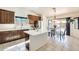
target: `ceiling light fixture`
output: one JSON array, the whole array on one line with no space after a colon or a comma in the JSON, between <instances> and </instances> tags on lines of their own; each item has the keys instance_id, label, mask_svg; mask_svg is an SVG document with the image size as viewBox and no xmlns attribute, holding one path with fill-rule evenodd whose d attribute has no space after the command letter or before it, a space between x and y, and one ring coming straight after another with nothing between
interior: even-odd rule
<instances>
[{"instance_id":1,"label":"ceiling light fixture","mask_svg":"<svg viewBox=\"0 0 79 59\"><path fill-rule=\"evenodd\" d=\"M55 21L56 19L56 8L52 8L54 12L54 16L53 17Z\"/></svg>"}]
</instances>

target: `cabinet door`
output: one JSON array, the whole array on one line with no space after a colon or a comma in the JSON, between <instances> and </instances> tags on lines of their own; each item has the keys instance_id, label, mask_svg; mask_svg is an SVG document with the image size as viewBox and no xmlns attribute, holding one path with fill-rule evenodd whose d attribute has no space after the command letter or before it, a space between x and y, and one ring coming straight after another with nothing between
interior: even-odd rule
<instances>
[{"instance_id":1,"label":"cabinet door","mask_svg":"<svg viewBox=\"0 0 79 59\"><path fill-rule=\"evenodd\" d=\"M2 10L0 10L0 24L10 24L14 23L14 12L10 11Z\"/></svg>"},{"instance_id":2,"label":"cabinet door","mask_svg":"<svg viewBox=\"0 0 79 59\"><path fill-rule=\"evenodd\" d=\"M6 42L7 41L8 33L9 32L0 32L0 43Z\"/></svg>"},{"instance_id":3,"label":"cabinet door","mask_svg":"<svg viewBox=\"0 0 79 59\"><path fill-rule=\"evenodd\" d=\"M4 37L2 32L0 32L0 43L4 42Z\"/></svg>"},{"instance_id":4,"label":"cabinet door","mask_svg":"<svg viewBox=\"0 0 79 59\"><path fill-rule=\"evenodd\" d=\"M4 14L5 12L5 22L3 23L9 23L9 12L5 11Z\"/></svg>"},{"instance_id":5,"label":"cabinet door","mask_svg":"<svg viewBox=\"0 0 79 59\"><path fill-rule=\"evenodd\" d=\"M14 12L9 12L9 23L14 23Z\"/></svg>"},{"instance_id":6,"label":"cabinet door","mask_svg":"<svg viewBox=\"0 0 79 59\"><path fill-rule=\"evenodd\" d=\"M6 20L5 15L5 11L0 11L1 12L0 19L1 19L0 22L2 25L4 23L5 25L5 18Z\"/></svg>"},{"instance_id":7,"label":"cabinet door","mask_svg":"<svg viewBox=\"0 0 79 59\"><path fill-rule=\"evenodd\" d=\"M6 22L5 23L9 24L14 23L14 12L7 11L5 14L5 16L6 20L5 18Z\"/></svg>"},{"instance_id":8,"label":"cabinet door","mask_svg":"<svg viewBox=\"0 0 79 59\"><path fill-rule=\"evenodd\" d=\"M0 32L0 44L3 43L12 41L17 40L21 38L24 38L25 37L25 33L21 30L17 30L13 31L8 31ZM27 37L27 36L26 35L26 37Z\"/></svg>"},{"instance_id":9,"label":"cabinet door","mask_svg":"<svg viewBox=\"0 0 79 59\"><path fill-rule=\"evenodd\" d=\"M23 37L25 37L25 33L21 30L18 32L20 32L20 36Z\"/></svg>"}]
</instances>

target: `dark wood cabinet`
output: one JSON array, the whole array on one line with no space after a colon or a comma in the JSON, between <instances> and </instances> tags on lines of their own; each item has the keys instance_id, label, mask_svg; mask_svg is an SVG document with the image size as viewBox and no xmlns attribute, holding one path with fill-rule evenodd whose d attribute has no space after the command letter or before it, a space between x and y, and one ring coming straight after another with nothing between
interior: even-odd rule
<instances>
[{"instance_id":1,"label":"dark wood cabinet","mask_svg":"<svg viewBox=\"0 0 79 59\"><path fill-rule=\"evenodd\" d=\"M41 16L29 15L28 16L29 22L32 27L36 28L38 23L38 21L42 20L41 19Z\"/></svg>"},{"instance_id":2,"label":"dark wood cabinet","mask_svg":"<svg viewBox=\"0 0 79 59\"><path fill-rule=\"evenodd\" d=\"M4 32L0 32L0 44L2 44L2 43L10 42L10 41L18 40L18 39L25 38L25 40L28 40L28 38L29 37L28 34L26 34L23 32L23 30L15 30L15 31L4 31ZM26 39L27 38L27 39Z\"/></svg>"},{"instance_id":3,"label":"dark wood cabinet","mask_svg":"<svg viewBox=\"0 0 79 59\"><path fill-rule=\"evenodd\" d=\"M13 24L14 22L14 13L15 12L11 11L0 9L0 24Z\"/></svg>"},{"instance_id":4,"label":"dark wood cabinet","mask_svg":"<svg viewBox=\"0 0 79 59\"><path fill-rule=\"evenodd\" d=\"M30 25L31 24L35 23L34 22L34 21L38 21L42 19L40 18L42 17L33 15L28 15Z\"/></svg>"},{"instance_id":5,"label":"dark wood cabinet","mask_svg":"<svg viewBox=\"0 0 79 59\"><path fill-rule=\"evenodd\" d=\"M41 20L41 16L29 15L28 14L28 18L34 20L34 21L39 20Z\"/></svg>"}]
</instances>

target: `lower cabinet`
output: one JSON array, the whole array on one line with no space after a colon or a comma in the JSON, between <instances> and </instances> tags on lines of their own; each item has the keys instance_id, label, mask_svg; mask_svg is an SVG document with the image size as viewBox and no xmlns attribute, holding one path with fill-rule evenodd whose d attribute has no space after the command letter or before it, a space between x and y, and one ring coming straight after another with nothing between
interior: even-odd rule
<instances>
[{"instance_id":1,"label":"lower cabinet","mask_svg":"<svg viewBox=\"0 0 79 59\"><path fill-rule=\"evenodd\" d=\"M8 31L0 32L0 44L12 41L17 40L22 38L26 38L25 39L29 36L22 31L24 30L17 30L15 31Z\"/></svg>"}]
</instances>

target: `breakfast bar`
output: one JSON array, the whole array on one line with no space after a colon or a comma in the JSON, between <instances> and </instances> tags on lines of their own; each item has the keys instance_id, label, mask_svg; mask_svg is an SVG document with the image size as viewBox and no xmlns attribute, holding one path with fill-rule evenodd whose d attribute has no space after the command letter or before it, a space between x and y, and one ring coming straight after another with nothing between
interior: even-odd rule
<instances>
[{"instance_id":1,"label":"breakfast bar","mask_svg":"<svg viewBox=\"0 0 79 59\"><path fill-rule=\"evenodd\" d=\"M29 34L30 46L30 51L35 51L46 44L47 43L47 39L48 35L47 31L37 30L30 30L28 31L23 31L28 34Z\"/></svg>"}]
</instances>

